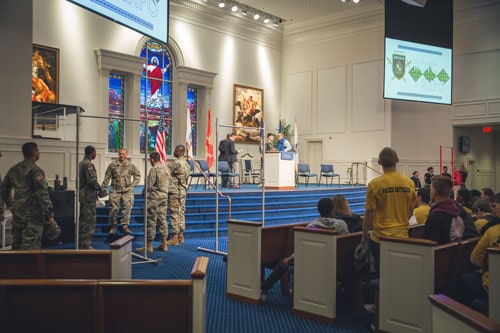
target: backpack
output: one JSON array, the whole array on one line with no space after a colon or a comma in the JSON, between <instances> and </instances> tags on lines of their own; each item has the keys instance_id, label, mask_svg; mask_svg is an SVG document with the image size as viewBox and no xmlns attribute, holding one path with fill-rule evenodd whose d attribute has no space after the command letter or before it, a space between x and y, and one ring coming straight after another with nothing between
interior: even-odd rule
<instances>
[{"instance_id":1,"label":"backpack","mask_svg":"<svg viewBox=\"0 0 500 333\"><path fill-rule=\"evenodd\" d=\"M361 219L360 215L356 214L348 215L342 214L338 214L333 217L335 218L343 220L347 225L348 227L349 233L358 232L358 231L362 231L363 227L362 219Z\"/></svg>"}]
</instances>

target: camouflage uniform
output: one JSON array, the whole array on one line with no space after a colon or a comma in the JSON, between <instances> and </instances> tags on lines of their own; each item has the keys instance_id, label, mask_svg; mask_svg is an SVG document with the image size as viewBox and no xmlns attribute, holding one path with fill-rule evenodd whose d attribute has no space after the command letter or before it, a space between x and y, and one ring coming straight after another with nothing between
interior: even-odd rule
<instances>
[{"instance_id":1,"label":"camouflage uniform","mask_svg":"<svg viewBox=\"0 0 500 333\"><path fill-rule=\"evenodd\" d=\"M95 232L96 220L96 208L97 192L101 191L101 187L98 182L95 166L89 158L84 158L79 165L79 201L80 205L79 228L79 245L83 247L87 247L92 245L93 237Z\"/></svg>"},{"instance_id":2,"label":"camouflage uniform","mask_svg":"<svg viewBox=\"0 0 500 333\"><path fill-rule=\"evenodd\" d=\"M153 167L149 171L145 186L142 193L144 198L147 193L147 241L152 243L155 237L157 223L160 234L166 242L168 235L168 228L166 219L167 207L167 201L170 178L171 178L170 171L166 165L161 164Z\"/></svg>"},{"instance_id":3,"label":"camouflage uniform","mask_svg":"<svg viewBox=\"0 0 500 333\"><path fill-rule=\"evenodd\" d=\"M128 160L121 164L120 161L116 160L109 165L105 173L105 177L101 185L104 189L106 187L111 179L111 185L109 197L110 212L109 215L109 224L111 228L117 225L117 216L119 211L120 203L121 202L123 206L123 217L121 221L121 225L128 225L130 222L130 216L134 201L134 195L133 188L139 183L141 174L137 167Z\"/></svg>"},{"instance_id":4,"label":"camouflage uniform","mask_svg":"<svg viewBox=\"0 0 500 333\"><path fill-rule=\"evenodd\" d=\"M176 234L185 230L185 208L188 185L188 180L190 172L190 167L185 157L175 159L168 164L172 178L169 187L168 204L170 211L170 218L172 233Z\"/></svg>"},{"instance_id":5,"label":"camouflage uniform","mask_svg":"<svg viewBox=\"0 0 500 333\"><path fill-rule=\"evenodd\" d=\"M44 171L36 165L34 161L30 159L27 159L14 165L8 172L4 180L2 187L2 196L8 207L10 207L13 215L12 220L12 235L13 237L12 250L21 250L40 249L44 227L44 222L53 217L53 206L47 190L45 187L45 178ZM14 190L14 199L11 198L11 190Z\"/></svg>"}]
</instances>

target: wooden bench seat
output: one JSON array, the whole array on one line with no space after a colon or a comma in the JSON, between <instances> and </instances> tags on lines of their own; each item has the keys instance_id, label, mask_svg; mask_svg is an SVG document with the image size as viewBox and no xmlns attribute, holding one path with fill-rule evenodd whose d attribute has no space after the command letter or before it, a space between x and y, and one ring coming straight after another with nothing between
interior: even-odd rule
<instances>
[{"instance_id":1,"label":"wooden bench seat","mask_svg":"<svg viewBox=\"0 0 500 333\"><path fill-rule=\"evenodd\" d=\"M0 279L112 279L130 279L131 275L131 247L133 236L125 236L111 244L112 250L42 250L20 251L0 251Z\"/></svg>"},{"instance_id":2,"label":"wooden bench seat","mask_svg":"<svg viewBox=\"0 0 500 333\"><path fill-rule=\"evenodd\" d=\"M448 296L437 294L439 295L430 295L429 299L432 305L432 332L450 332L471 333L475 332L492 333L500 333L500 324L481 314L447 297Z\"/></svg>"},{"instance_id":3,"label":"wooden bench seat","mask_svg":"<svg viewBox=\"0 0 500 333\"><path fill-rule=\"evenodd\" d=\"M177 332L205 332L206 322L205 316L206 294L206 274L208 263L208 257L198 257L193 267L190 280L163 280L159 281L141 280L108 280L42 279L20 279L0 280L0 332L51 332L124 333L172 331Z\"/></svg>"},{"instance_id":4,"label":"wooden bench seat","mask_svg":"<svg viewBox=\"0 0 500 333\"><path fill-rule=\"evenodd\" d=\"M477 238L459 242L453 242L439 245L432 241L424 239L381 237L381 259L379 301L379 328L383 331L431 332L432 318L432 311L430 303L427 298L428 295L440 293L450 296L453 286L460 275L466 271L467 264L470 260L470 253L477 242Z\"/></svg>"}]
</instances>

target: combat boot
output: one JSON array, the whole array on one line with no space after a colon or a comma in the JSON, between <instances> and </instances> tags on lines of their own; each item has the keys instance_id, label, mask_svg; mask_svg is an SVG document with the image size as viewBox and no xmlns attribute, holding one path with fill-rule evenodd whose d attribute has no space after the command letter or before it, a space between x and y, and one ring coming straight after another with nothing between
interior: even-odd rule
<instances>
[{"instance_id":1,"label":"combat boot","mask_svg":"<svg viewBox=\"0 0 500 333\"><path fill-rule=\"evenodd\" d=\"M153 253L152 241L147 241L147 243L146 248L148 253ZM141 247L136 249L136 252L144 252L144 247Z\"/></svg>"},{"instance_id":2,"label":"combat boot","mask_svg":"<svg viewBox=\"0 0 500 333\"><path fill-rule=\"evenodd\" d=\"M180 234L174 233L170 239L170 240L167 241L166 245L176 246L179 245L179 240L178 235Z\"/></svg>"},{"instance_id":3,"label":"combat boot","mask_svg":"<svg viewBox=\"0 0 500 333\"><path fill-rule=\"evenodd\" d=\"M180 244L184 243L184 231L181 231L178 236L178 240Z\"/></svg>"},{"instance_id":4,"label":"combat boot","mask_svg":"<svg viewBox=\"0 0 500 333\"><path fill-rule=\"evenodd\" d=\"M110 227L108 233L110 235L114 235L116 232L116 226L114 225Z\"/></svg>"},{"instance_id":5,"label":"combat boot","mask_svg":"<svg viewBox=\"0 0 500 333\"><path fill-rule=\"evenodd\" d=\"M122 231L123 233L131 235L132 233L132 232L128 227L128 225L123 225L122 227Z\"/></svg>"},{"instance_id":6,"label":"combat boot","mask_svg":"<svg viewBox=\"0 0 500 333\"><path fill-rule=\"evenodd\" d=\"M160 245L154 249L164 252L167 252L168 250L167 242L166 238L163 238Z\"/></svg>"}]
</instances>

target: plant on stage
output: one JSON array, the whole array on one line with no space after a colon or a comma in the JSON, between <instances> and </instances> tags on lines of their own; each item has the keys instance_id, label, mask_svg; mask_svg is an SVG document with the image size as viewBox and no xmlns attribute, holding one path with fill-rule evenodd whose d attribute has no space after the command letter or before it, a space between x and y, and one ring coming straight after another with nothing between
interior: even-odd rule
<instances>
[{"instance_id":1,"label":"plant on stage","mask_svg":"<svg viewBox=\"0 0 500 333\"><path fill-rule=\"evenodd\" d=\"M295 151L294 146L292 142L292 138L294 137L294 131L292 125L293 124L287 124L285 120L281 117L279 121L280 123L279 129L280 128L285 138L286 139L291 143L292 147L292 151ZM278 139L276 135L274 141L275 148L276 146L277 148L277 143ZM279 130L278 128L277 131L279 134Z\"/></svg>"}]
</instances>

